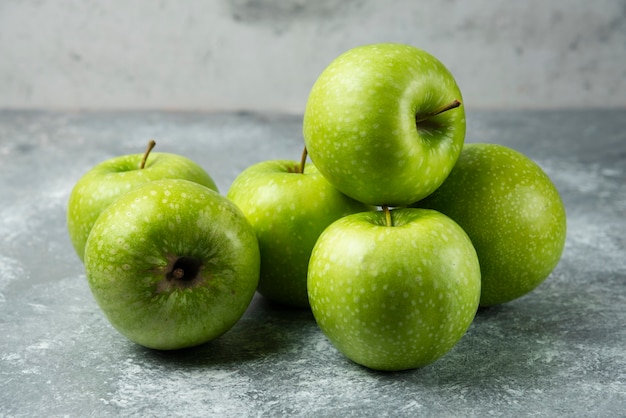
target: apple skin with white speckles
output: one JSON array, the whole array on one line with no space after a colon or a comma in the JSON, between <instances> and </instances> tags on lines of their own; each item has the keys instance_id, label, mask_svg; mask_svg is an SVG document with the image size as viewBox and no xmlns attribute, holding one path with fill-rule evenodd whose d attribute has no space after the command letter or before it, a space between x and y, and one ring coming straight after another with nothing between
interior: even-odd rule
<instances>
[{"instance_id":1,"label":"apple skin with white speckles","mask_svg":"<svg viewBox=\"0 0 626 418\"><path fill-rule=\"evenodd\" d=\"M451 102L462 99L460 90L453 76L439 60L427 52L409 45L386 43L360 46L347 51L335 59L321 74L312 87L306 105L303 122L303 135L311 159L331 184L350 197L371 205L406 206L430 194L444 181L458 157L465 139L466 123L463 105L418 122L423 117Z\"/></svg>"},{"instance_id":2,"label":"apple skin with white speckles","mask_svg":"<svg viewBox=\"0 0 626 418\"><path fill-rule=\"evenodd\" d=\"M532 160L515 150L498 144L473 143L466 144L457 163L448 178L438 190L413 206L439 210L454 219L469 235L475 247L481 264L482 278L481 307L505 303L526 295L542 283L557 265L565 245L566 231L566 211L557 189L542 169Z\"/></svg>"},{"instance_id":3,"label":"apple skin with white speckles","mask_svg":"<svg viewBox=\"0 0 626 418\"><path fill-rule=\"evenodd\" d=\"M226 196L240 207L256 231L261 253L261 271L258 292L273 302L296 308L308 308L309 304L306 288L306 278L309 258L315 242L324 229L334 221L345 215L373 209L342 194L327 182L312 163L305 165L304 173L300 173L300 163L289 160L274 160L257 163L247 168L235 179Z\"/></svg>"},{"instance_id":4,"label":"apple skin with white speckles","mask_svg":"<svg viewBox=\"0 0 626 418\"><path fill-rule=\"evenodd\" d=\"M209 188L187 180L166 179L147 183L123 195L104 210L94 225L86 245L85 254L86 275L93 296L111 324L123 335L142 346L162 350L169 350L195 346L211 340L228 331L241 317L249 305L257 287L260 267L260 255L254 230L243 214L233 203Z\"/></svg>"},{"instance_id":5,"label":"apple skin with white speckles","mask_svg":"<svg viewBox=\"0 0 626 418\"><path fill-rule=\"evenodd\" d=\"M169 153L151 152L147 160L145 168L139 169L144 154L134 154L115 157L105 161L95 166L79 179L72 191L69 199L67 213L67 222L69 235L75 250L80 259L84 262L84 248L90 231L95 221L103 210L124 193L150 181L171 178L189 180L205 186L217 191L217 187L210 175L201 167L186 157Z\"/></svg>"},{"instance_id":6,"label":"apple skin with white speckles","mask_svg":"<svg viewBox=\"0 0 626 418\"><path fill-rule=\"evenodd\" d=\"M480 296L480 270L475 250L465 232L451 219L436 211L422 209L404 208L391 211L394 226L387 226L383 212L373 211L347 216L331 224L320 237L314 248L309 266L308 289L312 311L320 328L336 348L354 362L373 369L390 371L418 368L432 363L450 351L466 332L476 314Z\"/></svg>"}]
</instances>

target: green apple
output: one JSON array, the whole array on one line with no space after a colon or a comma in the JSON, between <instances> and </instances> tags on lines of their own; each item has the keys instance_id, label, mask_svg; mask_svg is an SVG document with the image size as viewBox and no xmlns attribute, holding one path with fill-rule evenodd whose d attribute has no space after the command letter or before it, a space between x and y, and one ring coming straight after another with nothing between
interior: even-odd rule
<instances>
[{"instance_id":1,"label":"green apple","mask_svg":"<svg viewBox=\"0 0 626 418\"><path fill-rule=\"evenodd\" d=\"M258 163L247 168L235 179L226 196L239 206L256 231L261 253L261 271L258 292L270 300L293 307L309 307L306 280L309 257L316 240L325 228L340 217L371 208L344 195L331 186L311 163L305 165L304 173L301 172L301 164L288 160L272 160Z\"/></svg>"},{"instance_id":2,"label":"green apple","mask_svg":"<svg viewBox=\"0 0 626 418\"><path fill-rule=\"evenodd\" d=\"M260 267L260 255L254 230L239 209L227 199L209 188L187 180L166 179L150 182L136 188L123 195L105 209L95 223L87 241L85 252L86 276L94 298L114 328L129 339L145 347L163 350L177 349L198 345L215 338L230 329L240 318L248 307L257 287Z\"/></svg>"},{"instance_id":3,"label":"green apple","mask_svg":"<svg viewBox=\"0 0 626 418\"><path fill-rule=\"evenodd\" d=\"M94 223L102 211L121 195L137 187L150 181L171 178L186 179L203 185L217 191L217 187L208 173L196 163L180 155L168 153L149 153L154 145L152 140L146 153L120 156L105 161L97 165L87 172L75 185L70 195L67 211L67 223L69 235L75 250L81 260L84 260L84 248L89 234Z\"/></svg>"},{"instance_id":4,"label":"green apple","mask_svg":"<svg viewBox=\"0 0 626 418\"><path fill-rule=\"evenodd\" d=\"M321 74L311 89L306 105L303 123L303 134L311 159L331 184L350 197L372 205L406 206L432 193L447 177L460 153L464 142L466 126L464 108L460 107L461 93L452 75L440 61L425 51L408 45L387 43L356 47L337 57Z\"/></svg>"},{"instance_id":5,"label":"green apple","mask_svg":"<svg viewBox=\"0 0 626 418\"><path fill-rule=\"evenodd\" d=\"M437 211L422 209L404 208L388 212L388 218L380 210L346 216L331 224L321 235L312 252L308 273L308 287L311 309L320 328L336 348L354 362L378 370L400 370L416 368L432 363L450 351L466 332L477 311L480 295L480 269L476 253L468 236L454 221Z\"/></svg>"},{"instance_id":6,"label":"green apple","mask_svg":"<svg viewBox=\"0 0 626 418\"><path fill-rule=\"evenodd\" d=\"M566 234L566 211L556 188L544 171L534 162L523 154L502 145L478 143L465 146L456 165L443 185L429 197L419 202L415 206L435 209L446 214L456 221L469 235L476 249L481 264L482 280L481 306L500 304L519 298L534 289L548 277L558 263L564 247Z\"/></svg>"}]
</instances>

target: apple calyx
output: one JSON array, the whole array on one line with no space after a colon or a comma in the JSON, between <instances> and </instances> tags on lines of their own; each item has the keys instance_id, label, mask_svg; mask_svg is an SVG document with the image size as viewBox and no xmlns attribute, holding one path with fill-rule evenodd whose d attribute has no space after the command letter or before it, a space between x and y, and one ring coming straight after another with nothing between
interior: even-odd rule
<instances>
[{"instance_id":1,"label":"apple calyx","mask_svg":"<svg viewBox=\"0 0 626 418\"><path fill-rule=\"evenodd\" d=\"M391 227L393 226L393 222L391 214L391 211L389 207L390 206L384 205L382 206L382 210L385 216L385 224L387 227Z\"/></svg>"},{"instance_id":2,"label":"apple calyx","mask_svg":"<svg viewBox=\"0 0 626 418\"><path fill-rule=\"evenodd\" d=\"M416 120L416 126L422 122L426 121L431 118L445 112L461 106L463 104L458 100L456 99L451 102L444 105L428 113L421 115L416 114L415 118Z\"/></svg>"},{"instance_id":3,"label":"apple calyx","mask_svg":"<svg viewBox=\"0 0 626 418\"><path fill-rule=\"evenodd\" d=\"M169 262L165 269L164 278L157 286L157 293L174 290L194 287L203 281L203 277L200 273L203 266L202 259L187 256L169 257Z\"/></svg>"},{"instance_id":4,"label":"apple calyx","mask_svg":"<svg viewBox=\"0 0 626 418\"><path fill-rule=\"evenodd\" d=\"M147 159L150 153L154 147L155 147L156 143L154 140L150 140L148 144L147 148L142 158L139 169L144 169Z\"/></svg>"}]
</instances>

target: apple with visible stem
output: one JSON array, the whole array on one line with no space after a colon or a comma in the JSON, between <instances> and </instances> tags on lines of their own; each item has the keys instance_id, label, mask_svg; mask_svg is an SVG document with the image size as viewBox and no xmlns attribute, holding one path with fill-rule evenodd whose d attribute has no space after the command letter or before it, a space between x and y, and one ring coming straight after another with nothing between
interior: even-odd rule
<instances>
[{"instance_id":1,"label":"apple with visible stem","mask_svg":"<svg viewBox=\"0 0 626 418\"><path fill-rule=\"evenodd\" d=\"M450 351L462 337L472 322L477 310L480 296L480 269L476 253L467 234L450 218L434 210L406 208L392 210L384 206L382 211L372 211L346 216L331 224L321 235L312 252L308 273L308 290L312 312L320 328L334 346L349 359L368 368L390 371L417 368L432 363Z\"/></svg>"},{"instance_id":2,"label":"apple with visible stem","mask_svg":"<svg viewBox=\"0 0 626 418\"><path fill-rule=\"evenodd\" d=\"M80 259L84 261L84 247L93 224L104 209L123 194L150 181L171 178L186 179L205 186L217 191L217 187L210 175L201 167L190 159L176 154L151 152L156 143L151 139L145 153L120 156L112 158L97 165L90 170L77 182L72 191L69 199L67 211L67 222L69 235L75 250Z\"/></svg>"},{"instance_id":3,"label":"apple with visible stem","mask_svg":"<svg viewBox=\"0 0 626 418\"><path fill-rule=\"evenodd\" d=\"M322 73L312 87L306 105L303 122L303 134L311 159L332 185L350 197L371 205L406 206L432 193L445 179L454 165L464 142L466 126L464 109L461 105L461 93L452 75L440 61L429 53L409 45L386 43L356 47L337 57Z\"/></svg>"},{"instance_id":4,"label":"apple with visible stem","mask_svg":"<svg viewBox=\"0 0 626 418\"><path fill-rule=\"evenodd\" d=\"M260 255L254 230L240 210L231 202L213 190L189 180L165 179L147 183L128 192L107 207L96 221L88 238L85 250L85 266L87 279L94 298L114 328L129 339L145 347L163 350L171 350L199 345L217 337L230 329L240 318L248 307L257 287L260 267Z\"/></svg>"},{"instance_id":5,"label":"apple with visible stem","mask_svg":"<svg viewBox=\"0 0 626 418\"><path fill-rule=\"evenodd\" d=\"M517 151L499 144L473 143L466 144L457 163L448 178L438 190L413 206L438 210L452 218L467 232L475 247L481 264L482 278L481 307L509 302L530 292L545 280L557 265L565 245L566 231L566 212L558 191L547 175L534 161Z\"/></svg>"},{"instance_id":6,"label":"apple with visible stem","mask_svg":"<svg viewBox=\"0 0 626 418\"><path fill-rule=\"evenodd\" d=\"M306 287L306 277L310 253L317 239L324 229L334 221L345 215L373 209L348 197L337 190L326 181L313 164L306 164L307 153L305 147L300 163L289 160L275 160L260 162L249 167L238 175L230 187L227 197L240 207L256 231L261 253L261 271L258 292L269 300L293 307L309 307Z\"/></svg>"}]
</instances>

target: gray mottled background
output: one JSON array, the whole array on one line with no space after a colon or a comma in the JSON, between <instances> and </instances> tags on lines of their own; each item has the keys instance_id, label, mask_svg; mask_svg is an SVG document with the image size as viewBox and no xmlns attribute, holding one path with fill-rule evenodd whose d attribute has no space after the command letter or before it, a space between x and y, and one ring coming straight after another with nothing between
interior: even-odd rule
<instances>
[{"instance_id":1,"label":"gray mottled background","mask_svg":"<svg viewBox=\"0 0 626 418\"><path fill-rule=\"evenodd\" d=\"M625 417L626 406L626 95L626 0L431 0L216 0L162 1L0 0L0 417L214 416L219 417L455 416ZM466 335L450 353L428 367L404 373L377 373L351 363L330 345L308 311L281 310L257 296L242 319L225 335L199 348L172 353L153 352L129 342L111 327L90 294L82 265L73 252L66 227L66 205L73 185L93 165L118 155L141 152L149 138L155 139L161 152L175 152L194 159L211 174L224 194L239 172L259 160L299 158L303 145L301 123L308 93L317 76L333 58L356 45L385 41L408 43L428 50L449 66L463 91L468 124L466 141L499 143L521 151L541 165L560 191L568 213L568 235L562 259L550 278L531 294L505 305L480 311Z\"/></svg>"},{"instance_id":2,"label":"gray mottled background","mask_svg":"<svg viewBox=\"0 0 626 418\"><path fill-rule=\"evenodd\" d=\"M323 68L339 54L359 44L390 41L406 43L426 49L441 59L454 74L461 87L467 107L490 108L626 107L626 0L530 0L526 1L452 0L439 1L307 0L125 1L90 2L75 0L44 0L18 1L4 0L0 2L0 108L224 110L263 110L302 113L309 89Z\"/></svg>"}]
</instances>

